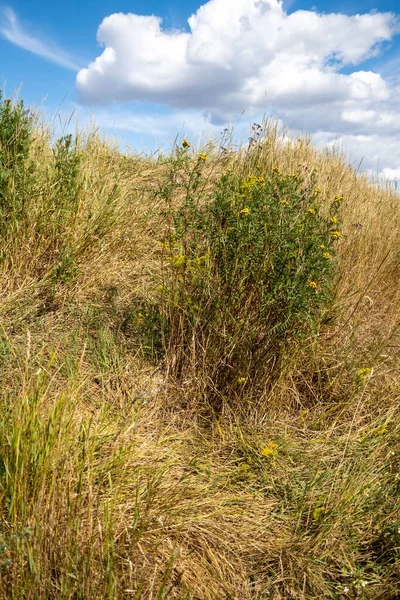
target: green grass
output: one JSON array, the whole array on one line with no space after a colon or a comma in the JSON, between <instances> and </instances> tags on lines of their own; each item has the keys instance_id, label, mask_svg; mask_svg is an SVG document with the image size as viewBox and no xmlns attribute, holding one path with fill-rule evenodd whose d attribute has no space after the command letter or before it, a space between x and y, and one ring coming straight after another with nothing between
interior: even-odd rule
<instances>
[{"instance_id":1,"label":"green grass","mask_svg":"<svg viewBox=\"0 0 400 600\"><path fill-rule=\"evenodd\" d=\"M123 155L88 132L56 141L22 105L0 100L0 200L2 213L0 279L0 597L6 600L97 599L178 600L395 599L400 596L400 449L399 388L400 224L399 195L354 173L338 154L316 152L306 138L283 144L279 129L269 123L251 151L222 153L212 141L204 150L207 157L185 144L159 160Z\"/></svg>"}]
</instances>

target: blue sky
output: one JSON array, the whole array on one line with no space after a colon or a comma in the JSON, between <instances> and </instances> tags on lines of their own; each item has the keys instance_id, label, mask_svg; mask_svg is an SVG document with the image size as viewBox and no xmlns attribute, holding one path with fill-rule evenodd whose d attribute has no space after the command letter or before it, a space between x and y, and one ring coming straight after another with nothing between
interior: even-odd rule
<instances>
[{"instance_id":1,"label":"blue sky","mask_svg":"<svg viewBox=\"0 0 400 600\"><path fill-rule=\"evenodd\" d=\"M263 114L273 115L294 132L308 132L318 146L339 144L356 163L363 157L366 170L379 171L387 178L400 178L400 11L393 0L360 0L345 2L290 0L282 4L277 0L211 0L207 2L175 0L166 3L156 0L75 0L52 2L44 0L10 0L0 8L0 85L9 94L22 86L22 95L29 105L42 105L45 115L54 115L58 110L64 119L73 111L83 125L91 114L104 133L116 136L121 143L147 152L170 143L176 133L184 131L194 138L204 131L216 136L226 124L235 122L244 111L241 122L244 131L251 120L259 120Z\"/></svg>"}]
</instances>

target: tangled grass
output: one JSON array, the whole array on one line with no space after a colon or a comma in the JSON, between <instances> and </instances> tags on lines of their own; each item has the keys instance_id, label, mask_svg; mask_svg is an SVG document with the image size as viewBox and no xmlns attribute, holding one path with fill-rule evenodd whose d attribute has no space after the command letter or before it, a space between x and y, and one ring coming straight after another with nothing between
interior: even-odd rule
<instances>
[{"instance_id":1,"label":"tangled grass","mask_svg":"<svg viewBox=\"0 0 400 600\"><path fill-rule=\"evenodd\" d=\"M317 152L306 138L287 143L272 124L249 151L221 153L216 144L197 154L186 145L158 160L123 155L93 135L62 138L54 145L23 106L0 103L0 196L2 213L0 279L0 596L6 600L93 599L149 599L236 600L339 598L396 600L400 593L400 503L399 336L400 222L399 195L356 174L337 153ZM271 339L270 328L289 313L292 320ZM235 328L235 313L242 309L249 328ZM323 280L329 293L316 297L313 283ZM297 282L291 303L284 305L292 279ZM334 230L343 235L333 242Z\"/></svg>"}]
</instances>

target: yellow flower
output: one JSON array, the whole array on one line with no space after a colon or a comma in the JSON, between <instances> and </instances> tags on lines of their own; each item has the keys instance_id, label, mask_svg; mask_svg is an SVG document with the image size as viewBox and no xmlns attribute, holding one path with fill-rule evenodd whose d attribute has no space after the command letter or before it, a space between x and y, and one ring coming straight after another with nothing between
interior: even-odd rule
<instances>
[{"instance_id":1,"label":"yellow flower","mask_svg":"<svg viewBox=\"0 0 400 600\"><path fill-rule=\"evenodd\" d=\"M136 315L135 320L135 324L136 326L140 326L142 323L144 318L142 313L140 312Z\"/></svg>"},{"instance_id":2,"label":"yellow flower","mask_svg":"<svg viewBox=\"0 0 400 600\"><path fill-rule=\"evenodd\" d=\"M183 139L182 143L182 147L186 149L186 148L190 148L190 144L188 140L184 139Z\"/></svg>"},{"instance_id":3,"label":"yellow flower","mask_svg":"<svg viewBox=\"0 0 400 600\"><path fill-rule=\"evenodd\" d=\"M317 187L314 191L315 194L319 194L323 192L322 191L321 188Z\"/></svg>"},{"instance_id":4,"label":"yellow flower","mask_svg":"<svg viewBox=\"0 0 400 600\"><path fill-rule=\"evenodd\" d=\"M326 246L322 244L319 246L321 250L326 250Z\"/></svg>"},{"instance_id":5,"label":"yellow flower","mask_svg":"<svg viewBox=\"0 0 400 600\"><path fill-rule=\"evenodd\" d=\"M250 209L247 207L246 207L242 209L239 214L248 214L250 213Z\"/></svg>"},{"instance_id":6,"label":"yellow flower","mask_svg":"<svg viewBox=\"0 0 400 600\"><path fill-rule=\"evenodd\" d=\"M281 173L281 169L280 171L279 167L274 167L273 170L274 173L279 174Z\"/></svg>"},{"instance_id":7,"label":"yellow flower","mask_svg":"<svg viewBox=\"0 0 400 600\"><path fill-rule=\"evenodd\" d=\"M245 192L251 192L257 185L258 184L260 185L265 183L265 181L264 177L259 177L254 175L250 173L247 176L241 183L241 189Z\"/></svg>"},{"instance_id":8,"label":"yellow flower","mask_svg":"<svg viewBox=\"0 0 400 600\"><path fill-rule=\"evenodd\" d=\"M314 208L310 207L308 210L309 213L312 214L316 214L316 213Z\"/></svg>"},{"instance_id":9,"label":"yellow flower","mask_svg":"<svg viewBox=\"0 0 400 600\"><path fill-rule=\"evenodd\" d=\"M308 284L308 286L314 289L317 289L318 285L317 286L317 282L313 281L310 281Z\"/></svg>"},{"instance_id":10,"label":"yellow flower","mask_svg":"<svg viewBox=\"0 0 400 600\"><path fill-rule=\"evenodd\" d=\"M244 377L238 377L237 382L241 385L242 385L246 382L246 378Z\"/></svg>"},{"instance_id":11,"label":"yellow flower","mask_svg":"<svg viewBox=\"0 0 400 600\"><path fill-rule=\"evenodd\" d=\"M325 512L325 508L323 507L316 507L313 512L313 519L316 521L320 521L322 518Z\"/></svg>"},{"instance_id":12,"label":"yellow flower","mask_svg":"<svg viewBox=\"0 0 400 600\"><path fill-rule=\"evenodd\" d=\"M204 161L208 160L207 159L207 154L205 153L200 153L199 156L199 160Z\"/></svg>"},{"instance_id":13,"label":"yellow flower","mask_svg":"<svg viewBox=\"0 0 400 600\"><path fill-rule=\"evenodd\" d=\"M186 262L186 257L183 255L175 255L171 260L172 264L175 266L181 266L185 264Z\"/></svg>"},{"instance_id":14,"label":"yellow flower","mask_svg":"<svg viewBox=\"0 0 400 600\"><path fill-rule=\"evenodd\" d=\"M342 233L339 231L336 231L332 232L332 237L337 240L338 239L342 237Z\"/></svg>"},{"instance_id":15,"label":"yellow flower","mask_svg":"<svg viewBox=\"0 0 400 600\"><path fill-rule=\"evenodd\" d=\"M260 450L260 454L263 456L267 457L269 456L274 458L278 455L279 451L279 449L278 451L279 446L276 442L270 441L269 441L265 447Z\"/></svg>"},{"instance_id":16,"label":"yellow flower","mask_svg":"<svg viewBox=\"0 0 400 600\"><path fill-rule=\"evenodd\" d=\"M281 205L284 205L289 206L289 203L287 199L282 199L280 202Z\"/></svg>"},{"instance_id":17,"label":"yellow flower","mask_svg":"<svg viewBox=\"0 0 400 600\"><path fill-rule=\"evenodd\" d=\"M358 377L362 378L366 378L367 377L371 374L372 370L371 368L360 368L362 369L358 369L357 373Z\"/></svg>"},{"instance_id":18,"label":"yellow flower","mask_svg":"<svg viewBox=\"0 0 400 600\"><path fill-rule=\"evenodd\" d=\"M164 290L164 286L160 284L160 286L159 284L156 288L156 290L159 292L163 292Z\"/></svg>"},{"instance_id":19,"label":"yellow flower","mask_svg":"<svg viewBox=\"0 0 400 600\"><path fill-rule=\"evenodd\" d=\"M335 224L338 223L338 220L336 216L334 216L330 219L331 223Z\"/></svg>"},{"instance_id":20,"label":"yellow flower","mask_svg":"<svg viewBox=\"0 0 400 600\"><path fill-rule=\"evenodd\" d=\"M324 252L323 255L324 258L328 260L330 260L332 257L330 253L328 252Z\"/></svg>"},{"instance_id":21,"label":"yellow flower","mask_svg":"<svg viewBox=\"0 0 400 600\"><path fill-rule=\"evenodd\" d=\"M339 202L343 201L343 195L336 195L335 197L335 201Z\"/></svg>"}]
</instances>

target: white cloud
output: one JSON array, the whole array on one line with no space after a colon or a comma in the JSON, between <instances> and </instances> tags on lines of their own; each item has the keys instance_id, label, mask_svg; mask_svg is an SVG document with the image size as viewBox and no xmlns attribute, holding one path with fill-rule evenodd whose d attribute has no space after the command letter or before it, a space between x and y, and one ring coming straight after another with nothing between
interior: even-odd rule
<instances>
[{"instance_id":1,"label":"white cloud","mask_svg":"<svg viewBox=\"0 0 400 600\"><path fill-rule=\"evenodd\" d=\"M51 43L46 43L36 37L29 34L22 28L14 11L8 7L4 7L0 9L0 34L7 40L13 44L42 57L49 61L54 63L69 70L78 71L80 67L75 62L66 52Z\"/></svg>"},{"instance_id":2,"label":"white cloud","mask_svg":"<svg viewBox=\"0 0 400 600\"><path fill-rule=\"evenodd\" d=\"M152 101L176 108L200 109L220 123L244 110L259 110L269 105L284 107L308 105L308 107L343 102L371 103L385 101L391 95L387 83L376 73L354 70L350 75L339 72L342 67L354 67L379 52L382 44L391 40L399 28L399 20L391 13L378 13L350 16L339 14L323 14L300 10L287 15L279 0L209 0L189 20L189 32L163 30L161 18L119 13L105 18L99 27L97 37L104 49L100 56L77 76L77 90L83 103L104 104L114 101Z\"/></svg>"},{"instance_id":3,"label":"white cloud","mask_svg":"<svg viewBox=\"0 0 400 600\"><path fill-rule=\"evenodd\" d=\"M352 165L356 168L361 164L361 170L365 171L374 177L381 177L385 179L395 179L400 170L400 147L397 135L392 135L384 136L374 133L355 134L351 133L340 134L323 132L314 133L312 138L315 145L320 148L336 148L342 151Z\"/></svg>"},{"instance_id":4,"label":"white cloud","mask_svg":"<svg viewBox=\"0 0 400 600\"><path fill-rule=\"evenodd\" d=\"M357 166L362 157L365 169L375 173L378 169L386 178L395 178L400 168L400 151L397 138L400 133L400 78L398 74L399 54L377 72L363 68L364 61L383 53L399 31L399 18L395 14L375 12L361 15L322 14L312 11L298 10L289 14L279 0L209 0L188 20L188 31L164 30L160 17L118 13L105 17L98 30L97 39L103 47L97 58L78 73L76 83L80 102L93 106L93 114L100 127L137 136L170 138L178 131L188 131L193 138L201 131L220 132L220 125L235 120L245 109L247 119L259 119L263 112L273 115L287 125L290 131L311 133L317 145L340 144ZM77 70L75 62L66 52L27 33L12 10L5 8L0 14L0 34L14 44L68 69ZM148 111L120 107L120 102L148 103ZM153 111L159 105L165 106L162 111Z\"/></svg>"},{"instance_id":5,"label":"white cloud","mask_svg":"<svg viewBox=\"0 0 400 600\"><path fill-rule=\"evenodd\" d=\"M164 30L159 17L117 13L105 18L98 29L97 38L103 49L99 56L77 75L77 89L81 102L94 105L106 105L115 102L148 102L163 105L182 114L201 114L214 124L222 124L233 120L245 110L248 118L257 118L264 112L271 114L285 123L292 132L310 132L318 145L339 143L357 165L363 157L364 168L392 178L399 172L400 154L396 137L400 132L400 80L395 73L384 69L385 78L378 72L362 69L364 61L382 54L400 30L398 15L374 11L363 15L325 14L302 10L286 13L280 0L209 0L188 20L188 31ZM125 116L126 126L140 128L140 124ZM162 126L176 124L173 118Z\"/></svg>"},{"instance_id":6,"label":"white cloud","mask_svg":"<svg viewBox=\"0 0 400 600\"><path fill-rule=\"evenodd\" d=\"M387 180L394 181L400 181L400 167L396 169L386 168L383 169L382 172L383 177Z\"/></svg>"}]
</instances>

